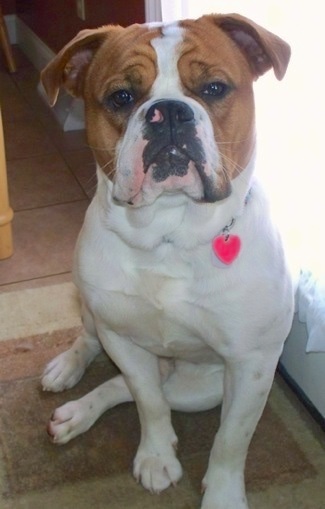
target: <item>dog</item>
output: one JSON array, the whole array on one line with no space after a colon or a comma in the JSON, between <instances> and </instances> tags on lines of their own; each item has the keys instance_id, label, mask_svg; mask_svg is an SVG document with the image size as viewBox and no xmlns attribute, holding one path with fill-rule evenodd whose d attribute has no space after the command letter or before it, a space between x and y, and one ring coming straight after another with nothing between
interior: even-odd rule
<instances>
[{"instance_id":1,"label":"dog","mask_svg":"<svg viewBox=\"0 0 325 509\"><path fill-rule=\"evenodd\" d=\"M133 464L133 475L148 491L158 493L181 480L182 468L176 454L177 438L171 422L171 409L189 412L206 410L222 404L221 423L214 439L206 472L202 482L202 509L248 509L243 471L248 447L267 400L283 345L292 324L293 310L293 288L280 238L271 218L266 196L254 173L256 147L253 82L271 68L279 81L284 77L290 57L290 46L280 38L243 16L210 14L195 20L127 26L108 26L82 31L60 51L41 73L41 80L51 105L55 104L61 86L73 96L84 99L87 136L97 164L97 191L88 209L76 247L73 274L82 299L82 315L84 330L71 347L48 364L42 378L43 390L60 391L71 388L78 382L93 359L104 349L121 373L77 401L72 401L56 409L48 425L48 431L55 444L63 444L89 429L103 412L116 405L132 401L136 402L141 428L140 442Z\"/></svg>"}]
</instances>

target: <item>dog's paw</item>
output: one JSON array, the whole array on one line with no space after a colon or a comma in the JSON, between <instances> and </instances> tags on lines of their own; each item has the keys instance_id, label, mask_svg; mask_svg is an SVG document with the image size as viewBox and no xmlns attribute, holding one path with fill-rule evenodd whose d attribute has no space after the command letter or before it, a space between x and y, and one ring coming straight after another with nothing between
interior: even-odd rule
<instances>
[{"instance_id":1,"label":"dog's paw","mask_svg":"<svg viewBox=\"0 0 325 509\"><path fill-rule=\"evenodd\" d=\"M243 474L232 474L231 472L227 473L224 471L219 471L219 473L213 472L212 476L210 472L206 474L202 482L202 491L204 494L202 502L201 509L249 509L247 502L245 491Z\"/></svg>"},{"instance_id":2,"label":"dog's paw","mask_svg":"<svg viewBox=\"0 0 325 509\"><path fill-rule=\"evenodd\" d=\"M72 387L80 380L88 364L80 353L73 348L60 354L49 363L46 367L43 374L41 383L44 391L59 392Z\"/></svg>"},{"instance_id":3,"label":"dog's paw","mask_svg":"<svg viewBox=\"0 0 325 509\"><path fill-rule=\"evenodd\" d=\"M92 410L90 405L86 405L82 400L69 402L55 410L47 427L47 431L52 440L56 444L61 445L65 444L77 436L85 432L93 425L97 418L97 415Z\"/></svg>"},{"instance_id":4,"label":"dog's paw","mask_svg":"<svg viewBox=\"0 0 325 509\"><path fill-rule=\"evenodd\" d=\"M201 509L249 509L247 503L245 495L238 499L238 498L231 495L224 499L224 497L216 496L212 493L213 494L205 494L202 501Z\"/></svg>"},{"instance_id":5,"label":"dog's paw","mask_svg":"<svg viewBox=\"0 0 325 509\"><path fill-rule=\"evenodd\" d=\"M175 486L181 477L182 475L182 468L180 463L174 454L166 455L145 455L142 453L138 453L134 462L134 475L137 481L141 483L146 489L153 493L159 493L167 488L171 485Z\"/></svg>"}]
</instances>

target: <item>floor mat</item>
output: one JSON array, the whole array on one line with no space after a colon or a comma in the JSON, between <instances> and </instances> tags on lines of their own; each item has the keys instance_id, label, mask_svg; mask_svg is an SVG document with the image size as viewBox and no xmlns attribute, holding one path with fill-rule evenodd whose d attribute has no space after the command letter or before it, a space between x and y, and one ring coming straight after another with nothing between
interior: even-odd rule
<instances>
[{"instance_id":1,"label":"floor mat","mask_svg":"<svg viewBox=\"0 0 325 509\"><path fill-rule=\"evenodd\" d=\"M137 413L134 404L121 405L109 411L86 433L63 446L56 446L51 443L46 433L46 423L54 409L68 401L80 397L116 373L116 369L103 354L93 363L80 383L72 390L57 394L48 393L41 390L39 377L46 362L59 352L66 349L80 330L75 327L39 336L0 342L0 442L4 463L3 499L8 500L33 492L46 492L63 485L76 486L86 482L102 479L115 487L117 498L125 496L125 475L131 476L132 459L135 453L139 439L139 427ZM246 476L248 490L252 492L264 490L270 486L300 483L318 475L316 470L278 413L268 403L251 444L247 461ZM175 412L172 416L175 430L179 438L179 457L186 473L186 480L182 490L170 492L175 504L169 507L187 507L187 498L191 499L192 492L199 494L201 480L205 471L213 438L219 422L219 409L204 412L188 414ZM142 489L138 494L140 507L141 497L148 497L147 493ZM186 493L186 486L192 488ZM184 498L182 503L180 492ZM133 507L138 507L135 501Z\"/></svg>"}]
</instances>

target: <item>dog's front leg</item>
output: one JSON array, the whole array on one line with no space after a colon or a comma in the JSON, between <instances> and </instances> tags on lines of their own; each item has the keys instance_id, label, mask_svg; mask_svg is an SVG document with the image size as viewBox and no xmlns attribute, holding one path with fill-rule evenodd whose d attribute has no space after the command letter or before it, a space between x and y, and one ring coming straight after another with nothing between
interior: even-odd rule
<instances>
[{"instance_id":1,"label":"dog's front leg","mask_svg":"<svg viewBox=\"0 0 325 509\"><path fill-rule=\"evenodd\" d=\"M203 487L205 491L202 503L202 509L248 509L245 491L244 472L247 450L251 439L264 408L273 380L275 371L279 356L279 350L275 351L263 351L256 353L251 353L245 358L228 360L225 367L224 392L220 427L217 433L210 456L208 468L203 481Z\"/></svg>"},{"instance_id":2,"label":"dog's front leg","mask_svg":"<svg viewBox=\"0 0 325 509\"><path fill-rule=\"evenodd\" d=\"M135 457L133 470L135 478L149 491L158 493L167 488L170 484L175 485L182 475L182 469L175 453L177 438L171 423L170 409L161 389L161 380L157 357L135 344L128 338L122 338L102 325L98 324L97 328L99 336L105 350L121 371L137 406L141 428L141 438L139 447Z\"/></svg>"}]
</instances>

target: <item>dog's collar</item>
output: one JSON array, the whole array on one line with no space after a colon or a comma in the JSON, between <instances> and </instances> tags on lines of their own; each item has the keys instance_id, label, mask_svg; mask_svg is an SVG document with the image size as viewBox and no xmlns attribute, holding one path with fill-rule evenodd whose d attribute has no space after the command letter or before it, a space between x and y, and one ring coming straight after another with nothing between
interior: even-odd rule
<instances>
[{"instance_id":1,"label":"dog's collar","mask_svg":"<svg viewBox=\"0 0 325 509\"><path fill-rule=\"evenodd\" d=\"M236 221L235 216L231 220L212 241L212 263L216 266L222 268L228 267L236 260L240 253L241 247L241 240L239 236L234 234L231 234L230 231L233 227ZM246 207L251 195L251 188L247 194L244 203Z\"/></svg>"}]
</instances>

